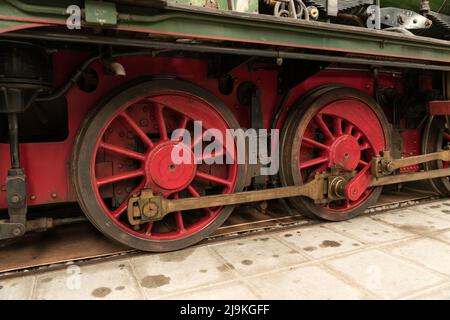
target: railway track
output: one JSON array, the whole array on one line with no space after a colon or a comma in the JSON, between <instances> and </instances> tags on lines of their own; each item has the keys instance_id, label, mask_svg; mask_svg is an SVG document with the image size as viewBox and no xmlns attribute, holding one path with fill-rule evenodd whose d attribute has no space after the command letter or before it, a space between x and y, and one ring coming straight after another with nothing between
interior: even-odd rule
<instances>
[{"instance_id":1,"label":"railway track","mask_svg":"<svg viewBox=\"0 0 450 320\"><path fill-rule=\"evenodd\" d=\"M75 263L80 264L98 262L128 255L140 254L140 251L127 248L106 238L88 223L84 222L59 227L43 232L30 233L13 244L0 248L0 278L8 277L20 273L32 273L61 268L68 264ZM286 210L276 202L270 202L265 210L254 206L247 206L239 208L219 229L198 245L216 242L221 242L243 237L322 223L322 221L308 219L299 214L286 214ZM437 194L417 189L408 188L401 191L388 191L383 194L377 204L367 209L365 214L374 214L402 207L418 205L438 199Z\"/></svg>"}]
</instances>

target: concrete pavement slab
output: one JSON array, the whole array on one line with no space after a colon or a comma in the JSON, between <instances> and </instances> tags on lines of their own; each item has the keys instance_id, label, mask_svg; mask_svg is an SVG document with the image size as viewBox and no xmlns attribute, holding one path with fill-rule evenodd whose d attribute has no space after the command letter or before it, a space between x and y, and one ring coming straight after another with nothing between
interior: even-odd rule
<instances>
[{"instance_id":1,"label":"concrete pavement slab","mask_svg":"<svg viewBox=\"0 0 450 320\"><path fill-rule=\"evenodd\" d=\"M405 261L401 259L380 251L372 249L328 261L326 264L360 286L372 292L381 298L391 299L400 298L406 295L422 290L426 289L443 281L446 281L444 277L438 275L427 269Z\"/></svg>"}]
</instances>

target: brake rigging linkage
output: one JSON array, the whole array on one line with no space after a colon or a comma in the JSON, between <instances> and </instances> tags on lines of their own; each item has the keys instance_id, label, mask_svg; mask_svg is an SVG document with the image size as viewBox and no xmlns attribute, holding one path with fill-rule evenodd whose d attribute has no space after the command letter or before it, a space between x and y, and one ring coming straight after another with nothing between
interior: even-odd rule
<instances>
[{"instance_id":1,"label":"brake rigging linkage","mask_svg":"<svg viewBox=\"0 0 450 320\"><path fill-rule=\"evenodd\" d=\"M129 222L133 225L138 225L145 222L162 220L168 213L174 212L229 205L234 205L283 198L303 196L312 199L315 203L322 204L337 200L348 199L358 199L367 188L440 177L450 176L450 168L440 169L423 172L391 175L395 170L408 166L437 160L450 161L450 149L439 152L400 159L392 159L388 150L373 159L371 165L357 174L353 173L343 173L336 169L326 172L318 172L311 181L299 186L292 186L229 194L170 200L158 195L154 195L151 189L143 189L140 194L135 195L130 198L127 209Z\"/></svg>"},{"instance_id":2,"label":"brake rigging linkage","mask_svg":"<svg viewBox=\"0 0 450 320\"><path fill-rule=\"evenodd\" d=\"M50 69L48 65L47 52L42 48L31 44L14 42L3 42L0 48L0 55L2 59L0 63L0 72L2 76L0 80L0 113L7 113L11 164L6 180L6 189L9 219L8 221L0 221L0 240L18 237L26 233L27 195L26 175L20 163L19 144L19 127L18 114L25 111L35 100L40 93L46 91L50 88Z\"/></svg>"}]
</instances>

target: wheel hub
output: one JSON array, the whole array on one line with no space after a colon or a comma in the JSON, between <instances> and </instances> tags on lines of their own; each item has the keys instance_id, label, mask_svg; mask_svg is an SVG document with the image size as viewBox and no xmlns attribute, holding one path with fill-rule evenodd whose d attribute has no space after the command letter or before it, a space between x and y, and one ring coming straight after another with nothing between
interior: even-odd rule
<instances>
[{"instance_id":1,"label":"wheel hub","mask_svg":"<svg viewBox=\"0 0 450 320\"><path fill-rule=\"evenodd\" d=\"M196 165L194 161L194 156L192 152L188 147L178 143L170 141L159 145L152 150L147 160L146 169L152 183L156 185L160 189L173 192L180 191L184 189L191 183L195 176L196 170ZM175 156L179 155L181 160L185 159L188 161L183 161L180 163L175 158Z\"/></svg>"},{"instance_id":2,"label":"wheel hub","mask_svg":"<svg viewBox=\"0 0 450 320\"><path fill-rule=\"evenodd\" d=\"M357 140L353 136L349 135L342 135L335 140L332 144L330 148L330 166L337 166L345 170L350 171L355 170L359 163L361 155L360 146Z\"/></svg>"}]
</instances>

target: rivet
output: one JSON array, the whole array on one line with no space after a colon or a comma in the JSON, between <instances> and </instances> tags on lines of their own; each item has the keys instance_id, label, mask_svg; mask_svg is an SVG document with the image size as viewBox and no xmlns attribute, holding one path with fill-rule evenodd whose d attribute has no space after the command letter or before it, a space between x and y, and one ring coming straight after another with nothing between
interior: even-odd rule
<instances>
[{"instance_id":1,"label":"rivet","mask_svg":"<svg viewBox=\"0 0 450 320\"><path fill-rule=\"evenodd\" d=\"M52 198L56 198L57 196L57 195L54 191L51 195Z\"/></svg>"},{"instance_id":2,"label":"rivet","mask_svg":"<svg viewBox=\"0 0 450 320\"><path fill-rule=\"evenodd\" d=\"M12 195L10 199L12 203L18 203L20 201L20 197L17 195Z\"/></svg>"},{"instance_id":3,"label":"rivet","mask_svg":"<svg viewBox=\"0 0 450 320\"><path fill-rule=\"evenodd\" d=\"M31 195L30 198L31 200L35 200L36 198L36 196L35 195Z\"/></svg>"},{"instance_id":4,"label":"rivet","mask_svg":"<svg viewBox=\"0 0 450 320\"><path fill-rule=\"evenodd\" d=\"M148 126L148 120L146 119L141 119L140 124L143 128L144 127Z\"/></svg>"}]
</instances>

